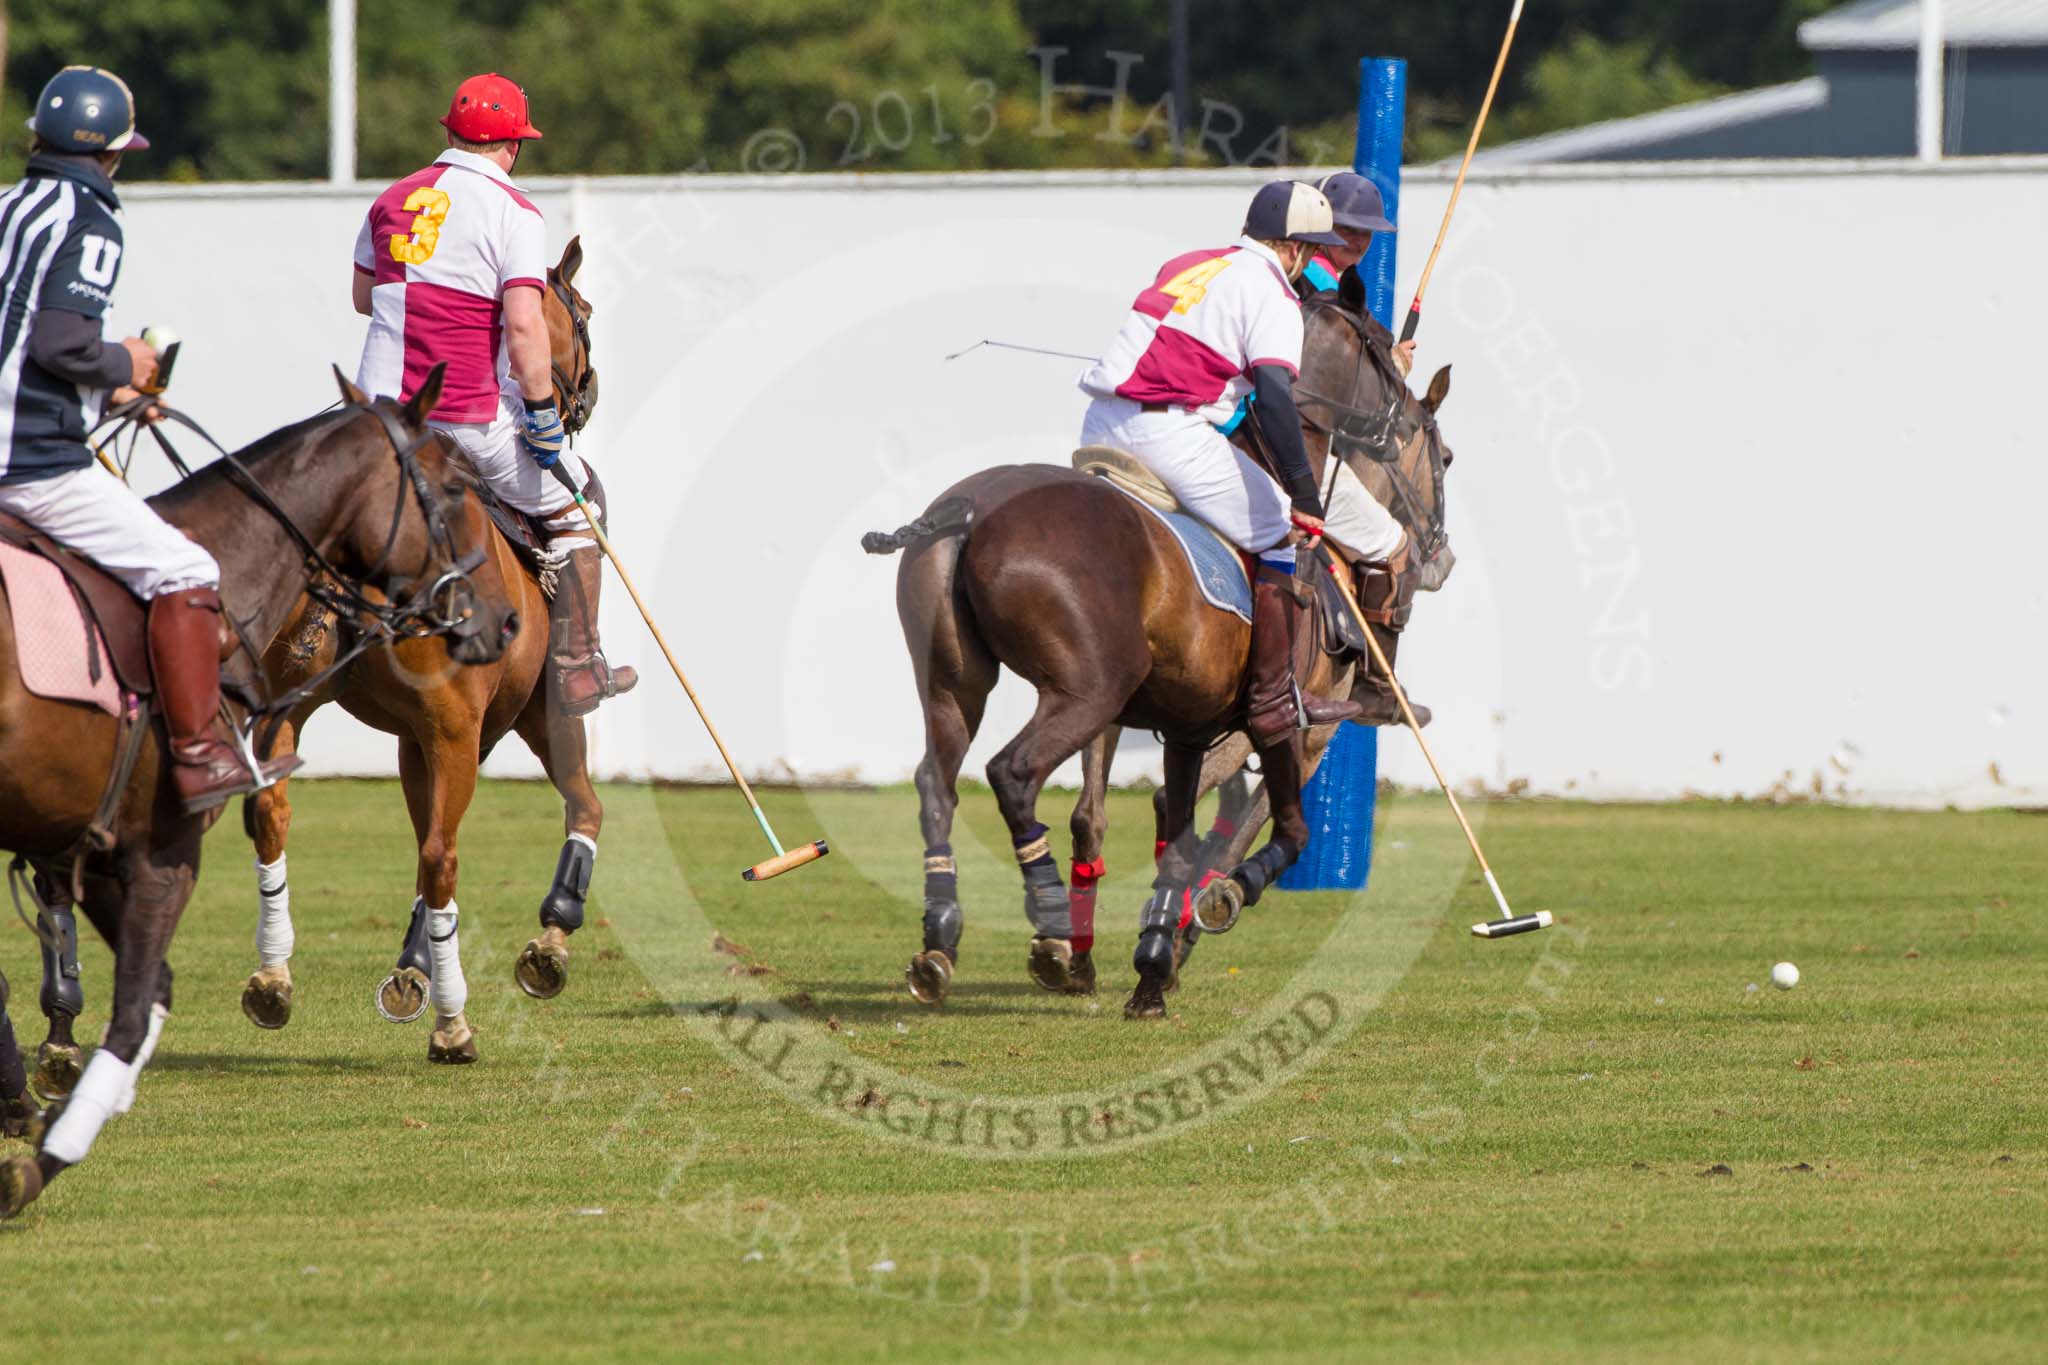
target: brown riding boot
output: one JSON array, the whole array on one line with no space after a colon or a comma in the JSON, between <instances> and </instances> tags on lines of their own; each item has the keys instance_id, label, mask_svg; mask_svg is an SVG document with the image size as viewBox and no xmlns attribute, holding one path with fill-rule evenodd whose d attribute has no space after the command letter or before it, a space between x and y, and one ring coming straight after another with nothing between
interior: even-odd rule
<instances>
[{"instance_id":1,"label":"brown riding boot","mask_svg":"<svg viewBox=\"0 0 2048 1365\"><path fill-rule=\"evenodd\" d=\"M1402 548L1387 564L1373 565L1362 562L1353 565L1364 623L1381 647L1390 668L1395 662L1402 633L1411 616L1419 569L1414 561L1412 542L1404 541ZM1363 701L1362 723L1372 725L1400 725L1405 723L1392 683L1368 650L1365 673L1353 691ZM1409 699L1418 727L1429 725L1432 715L1429 708Z\"/></svg>"},{"instance_id":2,"label":"brown riding boot","mask_svg":"<svg viewBox=\"0 0 2048 1365\"><path fill-rule=\"evenodd\" d=\"M274 760L256 774L216 726L220 705L221 602L216 589L191 587L152 598L147 615L148 643L158 696L168 734L173 780L185 812L198 813L270 784L300 766L296 757Z\"/></svg>"},{"instance_id":3,"label":"brown riding boot","mask_svg":"<svg viewBox=\"0 0 2048 1365\"><path fill-rule=\"evenodd\" d=\"M601 702L629 691L637 684L637 672L629 666L611 667L600 650L597 622L602 573L602 551L594 547L574 550L561 570L550 612L551 643L559 709L566 716L579 717L595 710Z\"/></svg>"},{"instance_id":4,"label":"brown riding boot","mask_svg":"<svg viewBox=\"0 0 2048 1365\"><path fill-rule=\"evenodd\" d=\"M1309 725L1333 724L1358 717L1363 710L1355 701L1314 699L1301 706L1294 668L1296 643L1307 608L1300 602L1294 577L1262 563L1255 574L1250 673L1247 695L1247 729L1256 745L1265 746L1278 742L1303 725L1304 709Z\"/></svg>"}]
</instances>

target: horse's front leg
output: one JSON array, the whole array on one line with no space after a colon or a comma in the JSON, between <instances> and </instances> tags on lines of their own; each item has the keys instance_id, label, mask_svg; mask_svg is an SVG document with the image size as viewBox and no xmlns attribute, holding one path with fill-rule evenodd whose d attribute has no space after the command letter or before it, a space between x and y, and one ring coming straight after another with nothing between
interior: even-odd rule
<instances>
[{"instance_id":1,"label":"horse's front leg","mask_svg":"<svg viewBox=\"0 0 2048 1365\"><path fill-rule=\"evenodd\" d=\"M525 993L538 1000L559 995L566 985L569 959L568 937L582 927L604 813L587 768L587 735L581 718L562 715L549 706L548 690L544 683L537 686L514 728L540 761L565 804L565 836L552 883L539 908L541 933L527 944L514 964L515 980Z\"/></svg>"},{"instance_id":2,"label":"horse's front leg","mask_svg":"<svg viewBox=\"0 0 2048 1365\"><path fill-rule=\"evenodd\" d=\"M1292 732L1259 748L1265 797L1271 804L1273 832L1268 842L1249 858L1235 866L1227 877L1208 884L1194 899L1194 923L1205 932L1222 933L1234 926L1241 911L1255 904L1278 877L1298 860L1309 838L1302 805L1302 789L1306 781L1302 735ZM1257 826L1248 824L1237 837L1244 840Z\"/></svg>"},{"instance_id":3,"label":"horse's front leg","mask_svg":"<svg viewBox=\"0 0 2048 1365\"><path fill-rule=\"evenodd\" d=\"M72 1025L84 1006L78 951L76 919L69 892L58 878L38 869L32 880L37 909L36 927L42 970L39 1006L46 1019L46 1038L38 1048L34 1081L37 1093L48 1102L71 1094L82 1073L84 1061L82 1049L75 1041Z\"/></svg>"},{"instance_id":4,"label":"horse's front leg","mask_svg":"<svg viewBox=\"0 0 2048 1365\"><path fill-rule=\"evenodd\" d=\"M102 936L115 950L113 1007L106 1034L70 1097L53 1110L34 1161L17 1157L0 1164L0 1217L14 1216L61 1172L85 1159L108 1120L133 1106L137 1079L153 1053L168 1016L169 980L165 954L196 880L202 822L187 817L182 832L154 850L124 852L118 877L89 880L84 909Z\"/></svg>"},{"instance_id":5,"label":"horse's front leg","mask_svg":"<svg viewBox=\"0 0 2048 1365\"><path fill-rule=\"evenodd\" d=\"M466 1017L467 986L460 958L457 900L457 833L477 783L478 750L475 731L466 734L438 734L400 740L401 778L419 846L414 923L409 929L408 950L416 951L412 936L423 929L431 969L428 993L436 1018L427 1053L431 1063L463 1064L477 1060L475 1037Z\"/></svg>"},{"instance_id":6,"label":"horse's front leg","mask_svg":"<svg viewBox=\"0 0 2048 1365\"><path fill-rule=\"evenodd\" d=\"M292 979L289 963L296 941L290 909L286 848L292 817L288 777L244 799L245 827L256 849L255 870L259 911L254 939L260 964L244 985L240 1005L251 1022L264 1029L281 1029L289 1022L292 1005ZM283 723L271 751L274 756L295 753L298 730L296 719Z\"/></svg>"},{"instance_id":7,"label":"horse's front leg","mask_svg":"<svg viewBox=\"0 0 2048 1365\"><path fill-rule=\"evenodd\" d=\"M1068 994L1093 995L1097 988L1097 975L1092 959L1098 883L1107 875L1103 855L1107 821L1106 801L1110 775L1122 732L1121 726L1109 726L1081 750L1083 777L1080 795L1070 819L1072 846L1071 877L1068 894L1071 926L1070 955L1063 963L1056 954L1034 954L1031 961L1034 976L1042 986ZM1042 963L1064 969L1049 979L1037 977Z\"/></svg>"},{"instance_id":8,"label":"horse's front leg","mask_svg":"<svg viewBox=\"0 0 2048 1365\"><path fill-rule=\"evenodd\" d=\"M1169 742L1164 754L1164 802L1160 805L1158 866L1151 896L1141 913L1139 938L1133 961L1139 980L1123 1011L1130 1019L1155 1019L1166 1017L1165 992L1171 988L1176 974L1176 940L1187 889L1194 866L1193 816L1200 787L1204 750Z\"/></svg>"},{"instance_id":9,"label":"horse's front leg","mask_svg":"<svg viewBox=\"0 0 2048 1365\"><path fill-rule=\"evenodd\" d=\"M23 1058L7 1010L9 987L4 972L0 972L0 1138L16 1138L24 1136L36 1112L36 1105L27 1092L27 1075Z\"/></svg>"}]
</instances>

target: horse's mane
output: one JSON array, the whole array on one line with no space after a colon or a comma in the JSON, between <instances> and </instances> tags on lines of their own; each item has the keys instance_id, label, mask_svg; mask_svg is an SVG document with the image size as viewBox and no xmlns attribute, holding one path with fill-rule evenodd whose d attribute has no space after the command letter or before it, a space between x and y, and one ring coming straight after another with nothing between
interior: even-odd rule
<instances>
[{"instance_id":1,"label":"horse's mane","mask_svg":"<svg viewBox=\"0 0 2048 1365\"><path fill-rule=\"evenodd\" d=\"M346 409L328 409L270 433L233 453L240 462L254 470L286 449L297 449L313 429L340 417L354 415ZM211 497L229 478L226 461L217 458L197 469L187 478L147 500L160 511L170 511Z\"/></svg>"}]
</instances>

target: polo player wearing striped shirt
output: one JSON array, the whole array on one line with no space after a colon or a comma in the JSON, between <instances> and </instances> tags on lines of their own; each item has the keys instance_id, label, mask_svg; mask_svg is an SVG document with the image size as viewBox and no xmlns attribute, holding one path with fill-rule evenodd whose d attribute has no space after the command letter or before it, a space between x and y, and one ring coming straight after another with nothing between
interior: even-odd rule
<instances>
[{"instance_id":1,"label":"polo player wearing striped shirt","mask_svg":"<svg viewBox=\"0 0 2048 1365\"><path fill-rule=\"evenodd\" d=\"M1081 374L1079 385L1091 398L1080 442L1126 450L1159 477L1184 508L1257 558L1246 729L1261 748L1284 738L1290 730L1360 718L1358 702L1303 696L1296 684L1296 652L1307 607L1295 590L1295 545L1303 532L1320 531L1325 513L1308 458L1292 387L1302 364L1305 325L1294 286L1316 247L1342 246L1327 198L1307 184L1281 180L1262 187L1253 201L1240 239L1231 247L1193 252L1168 261L1136 302L1102 359ZM1243 398L1255 394L1263 432L1277 460L1279 480L1230 443L1214 424L1228 420Z\"/></svg>"},{"instance_id":2,"label":"polo player wearing striped shirt","mask_svg":"<svg viewBox=\"0 0 2048 1365\"><path fill-rule=\"evenodd\" d=\"M157 376L157 352L139 337L108 344L101 331L126 248L114 178L124 154L150 145L136 130L133 97L120 77L101 69L73 65L44 86L29 123L34 139L25 177L0 202L0 508L100 566L146 602L148 647L178 795L186 811L203 811L270 782L299 766L296 757L273 759L254 772L219 723L221 616L218 565L207 551L158 516L144 499L97 463L85 439L109 400L129 402Z\"/></svg>"},{"instance_id":3,"label":"polo player wearing striped shirt","mask_svg":"<svg viewBox=\"0 0 2048 1365\"><path fill-rule=\"evenodd\" d=\"M600 648L597 616L603 564L588 522L569 491L551 472L559 462L580 488L587 481L583 463L569 450L553 387L550 340L543 309L547 272L545 225L540 210L509 178L525 140L538 138L522 88L503 76L488 73L462 81L443 120L449 147L431 165L391 185L373 203L359 233L354 252L353 304L370 322L357 380L369 393L408 399L436 363L446 363L443 390L429 424L447 434L499 500L541 520L548 534L547 550L566 561L549 612L556 703L565 715L580 716L636 685L635 669L609 666Z\"/></svg>"}]
</instances>

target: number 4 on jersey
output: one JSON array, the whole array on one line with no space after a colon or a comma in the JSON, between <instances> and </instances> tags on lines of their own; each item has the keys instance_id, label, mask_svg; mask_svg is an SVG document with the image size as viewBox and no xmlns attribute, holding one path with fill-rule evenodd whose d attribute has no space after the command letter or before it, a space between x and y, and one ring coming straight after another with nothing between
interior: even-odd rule
<instances>
[{"instance_id":1,"label":"number 4 on jersey","mask_svg":"<svg viewBox=\"0 0 2048 1365\"><path fill-rule=\"evenodd\" d=\"M1172 312L1184 316L1205 297L1209 284L1232 263L1230 257L1216 257L1181 272L1159 287L1159 292L1176 299Z\"/></svg>"}]
</instances>

